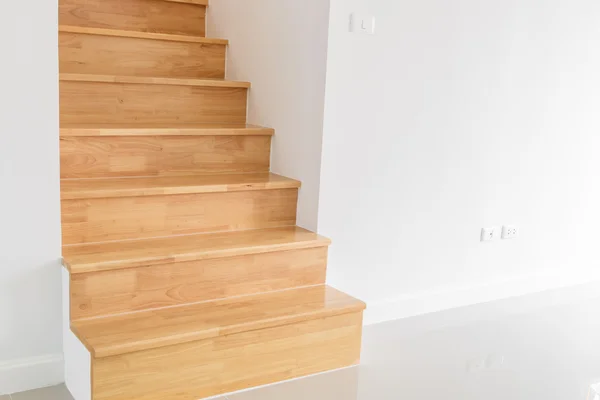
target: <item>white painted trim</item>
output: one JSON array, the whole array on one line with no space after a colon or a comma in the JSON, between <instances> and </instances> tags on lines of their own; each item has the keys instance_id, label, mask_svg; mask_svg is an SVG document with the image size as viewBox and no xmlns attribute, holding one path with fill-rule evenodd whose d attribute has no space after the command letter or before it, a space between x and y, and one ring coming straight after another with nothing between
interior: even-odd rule
<instances>
[{"instance_id":1,"label":"white painted trim","mask_svg":"<svg viewBox=\"0 0 600 400\"><path fill-rule=\"evenodd\" d=\"M65 362L64 373L64 380L67 388L75 400L91 400L91 355L82 343L73 333L70 328L70 273L63 267L62 277L63 323L63 346Z\"/></svg>"},{"instance_id":2,"label":"white painted trim","mask_svg":"<svg viewBox=\"0 0 600 400\"><path fill-rule=\"evenodd\" d=\"M8 394L35 389L42 387L57 385L63 382L64 370L63 357L61 353L41 356L4 361L0 361L0 395Z\"/></svg>"},{"instance_id":3,"label":"white painted trim","mask_svg":"<svg viewBox=\"0 0 600 400\"><path fill-rule=\"evenodd\" d=\"M555 290L563 290L562 297L577 296L577 290L572 291L568 289L577 289L578 286L596 283L596 294L600 294L600 275L591 272L583 274L550 274L521 277L505 281L434 291L414 293L379 302L367 303L367 309L364 315L364 325L369 325L457 308L483 303L540 293Z\"/></svg>"}]
</instances>

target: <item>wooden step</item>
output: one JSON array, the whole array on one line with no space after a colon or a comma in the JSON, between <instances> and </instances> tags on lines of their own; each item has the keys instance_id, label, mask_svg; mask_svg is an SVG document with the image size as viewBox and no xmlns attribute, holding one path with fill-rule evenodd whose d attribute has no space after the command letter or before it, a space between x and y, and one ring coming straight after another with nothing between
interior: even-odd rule
<instances>
[{"instance_id":1,"label":"wooden step","mask_svg":"<svg viewBox=\"0 0 600 400\"><path fill-rule=\"evenodd\" d=\"M170 34L164 33L146 32L118 29L101 28L80 26L64 25L59 25L59 33L68 33L111 37L128 38L147 39L157 41L164 41L181 42L207 44L223 45L225 46L229 44L228 39L208 38L200 36Z\"/></svg>"},{"instance_id":2,"label":"wooden step","mask_svg":"<svg viewBox=\"0 0 600 400\"><path fill-rule=\"evenodd\" d=\"M230 192L241 191L300 188L300 182L292 179L269 173L250 173L244 174L195 175L183 176L103 179L63 180L61 184L61 196L62 200L74 199L163 195Z\"/></svg>"},{"instance_id":3,"label":"wooden step","mask_svg":"<svg viewBox=\"0 0 600 400\"><path fill-rule=\"evenodd\" d=\"M105 136L274 136L274 129L247 124L156 124L142 126L135 124L101 124L63 124L60 129L60 137L82 137Z\"/></svg>"},{"instance_id":4,"label":"wooden step","mask_svg":"<svg viewBox=\"0 0 600 400\"><path fill-rule=\"evenodd\" d=\"M163 264L105 271L73 274L71 278L70 303L71 317L72 321L152 309L226 298L321 284L325 283L328 249L326 242L320 247L289 250L183 262L167 262Z\"/></svg>"},{"instance_id":5,"label":"wooden step","mask_svg":"<svg viewBox=\"0 0 600 400\"><path fill-rule=\"evenodd\" d=\"M162 264L172 262L183 262L275 252L329 246L330 240L307 230L297 227L291 226L270 229L216 233L120 242L91 244L72 246L64 246L63 251L63 262L71 274L75 274L122 269Z\"/></svg>"},{"instance_id":6,"label":"wooden step","mask_svg":"<svg viewBox=\"0 0 600 400\"><path fill-rule=\"evenodd\" d=\"M60 91L60 124L138 124L143 127L152 124L246 124L248 84L243 82L231 82L220 80L204 80L140 77L124 77L104 75L61 74Z\"/></svg>"},{"instance_id":7,"label":"wooden step","mask_svg":"<svg viewBox=\"0 0 600 400\"><path fill-rule=\"evenodd\" d=\"M358 364L360 359L363 303L330 288L317 287L173 308L164 310L85 322L79 332L96 354L92 359L91 380L93 400L158 400L173 399L192 400L290 379Z\"/></svg>"},{"instance_id":8,"label":"wooden step","mask_svg":"<svg viewBox=\"0 0 600 400\"><path fill-rule=\"evenodd\" d=\"M59 24L64 25L117 29L125 29L146 32L169 33L201 36L205 36L206 18L205 0L184 0L180 1L152 0L62 0L59 3Z\"/></svg>"},{"instance_id":9,"label":"wooden step","mask_svg":"<svg viewBox=\"0 0 600 400\"><path fill-rule=\"evenodd\" d=\"M363 311L365 307L364 303L327 286L316 286L226 299L176 307L172 307L109 317L74 322L71 327L95 358L100 358L178 344L296 323L304 321Z\"/></svg>"},{"instance_id":10,"label":"wooden step","mask_svg":"<svg viewBox=\"0 0 600 400\"><path fill-rule=\"evenodd\" d=\"M248 88L251 86L249 82L230 81L219 79L192 79L176 78L154 77L129 76L113 75L81 74L73 73L60 73L60 81L67 82L81 82L104 83L117 83L130 84L153 85L193 86L204 87L231 88Z\"/></svg>"},{"instance_id":11,"label":"wooden step","mask_svg":"<svg viewBox=\"0 0 600 400\"><path fill-rule=\"evenodd\" d=\"M209 0L164 0L164 1L181 3L185 3L199 5L208 6L209 4Z\"/></svg>"},{"instance_id":12,"label":"wooden step","mask_svg":"<svg viewBox=\"0 0 600 400\"><path fill-rule=\"evenodd\" d=\"M65 200L61 201L62 241L64 245L151 238L201 233L259 229L295 225L296 221L298 189L273 189L273 190L212 193L182 194L175 195Z\"/></svg>"},{"instance_id":13,"label":"wooden step","mask_svg":"<svg viewBox=\"0 0 600 400\"><path fill-rule=\"evenodd\" d=\"M106 136L86 137L60 137L61 158L61 179L82 178L97 178L135 176L140 177L232 173L268 172L270 163L271 136Z\"/></svg>"},{"instance_id":14,"label":"wooden step","mask_svg":"<svg viewBox=\"0 0 600 400\"><path fill-rule=\"evenodd\" d=\"M227 40L209 39L203 37L96 28L60 25L59 39L60 73L129 75L134 76L188 78L224 78Z\"/></svg>"}]
</instances>

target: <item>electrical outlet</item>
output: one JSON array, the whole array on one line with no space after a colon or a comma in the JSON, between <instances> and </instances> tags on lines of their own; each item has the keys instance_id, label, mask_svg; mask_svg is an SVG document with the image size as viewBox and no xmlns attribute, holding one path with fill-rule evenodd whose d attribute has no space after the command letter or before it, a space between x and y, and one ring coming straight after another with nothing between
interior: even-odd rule
<instances>
[{"instance_id":1,"label":"electrical outlet","mask_svg":"<svg viewBox=\"0 0 600 400\"><path fill-rule=\"evenodd\" d=\"M499 235L500 229L499 227L491 227L489 228L483 228L481 232L481 240L482 242L486 242L493 241L499 239Z\"/></svg>"},{"instance_id":2,"label":"electrical outlet","mask_svg":"<svg viewBox=\"0 0 600 400\"><path fill-rule=\"evenodd\" d=\"M507 226L503 226L502 233L502 239L512 239L517 237L519 232L517 227L513 226L505 225Z\"/></svg>"}]
</instances>

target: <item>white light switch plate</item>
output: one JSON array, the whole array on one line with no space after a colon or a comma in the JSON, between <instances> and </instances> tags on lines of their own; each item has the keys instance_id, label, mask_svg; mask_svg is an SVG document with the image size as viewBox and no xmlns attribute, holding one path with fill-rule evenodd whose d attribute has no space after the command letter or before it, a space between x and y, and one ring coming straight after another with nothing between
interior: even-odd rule
<instances>
[{"instance_id":1,"label":"white light switch plate","mask_svg":"<svg viewBox=\"0 0 600 400\"><path fill-rule=\"evenodd\" d=\"M358 14L354 13L351 17L351 24L350 31L356 33L360 33L373 35L375 32L375 17L373 16Z\"/></svg>"},{"instance_id":2,"label":"white light switch plate","mask_svg":"<svg viewBox=\"0 0 600 400\"><path fill-rule=\"evenodd\" d=\"M498 227L491 227L487 228L483 228L481 232L481 241L483 242L487 242L496 240L500 238L500 228Z\"/></svg>"}]
</instances>

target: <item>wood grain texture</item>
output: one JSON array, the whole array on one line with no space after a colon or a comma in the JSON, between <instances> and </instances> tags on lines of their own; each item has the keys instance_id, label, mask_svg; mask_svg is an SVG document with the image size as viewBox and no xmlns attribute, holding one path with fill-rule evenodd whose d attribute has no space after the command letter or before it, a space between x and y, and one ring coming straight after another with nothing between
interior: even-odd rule
<instances>
[{"instance_id":1,"label":"wood grain texture","mask_svg":"<svg viewBox=\"0 0 600 400\"><path fill-rule=\"evenodd\" d=\"M304 376L320 372L354 365L359 362L362 331L362 312L353 313L220 337L141 352L93 360L93 383L94 400L165 400L192 400Z\"/></svg>"},{"instance_id":2,"label":"wood grain texture","mask_svg":"<svg viewBox=\"0 0 600 400\"><path fill-rule=\"evenodd\" d=\"M185 304L237 296L241 296L305 286L324 284L327 260L327 246L321 247L196 261L164 264L152 266L73 275L71 283L71 319L75 320Z\"/></svg>"},{"instance_id":3,"label":"wood grain texture","mask_svg":"<svg viewBox=\"0 0 600 400\"><path fill-rule=\"evenodd\" d=\"M96 358L106 357L233 334L291 324L313 319L363 311L365 307L364 303L330 287L323 285L315 286L254 295L138 312L109 317L76 321L72 323L73 330Z\"/></svg>"},{"instance_id":4,"label":"wood grain texture","mask_svg":"<svg viewBox=\"0 0 600 400\"><path fill-rule=\"evenodd\" d=\"M256 229L295 225L298 189L279 189L277 190L190 194L159 196L66 200L62 200L62 231L63 245L147 238L210 232Z\"/></svg>"},{"instance_id":5,"label":"wood grain texture","mask_svg":"<svg viewBox=\"0 0 600 400\"><path fill-rule=\"evenodd\" d=\"M61 178L91 178L137 176L141 177L201 174L263 172L269 171L271 136L202 136L198 137L188 136L138 136L136 137L64 137L60 139Z\"/></svg>"},{"instance_id":6,"label":"wood grain texture","mask_svg":"<svg viewBox=\"0 0 600 400\"><path fill-rule=\"evenodd\" d=\"M121 38L127 38L148 39L156 41L186 42L191 43L229 45L229 41L225 39L213 38L209 38L198 36L183 35L164 33L145 32L117 29L101 28L67 25L59 25L59 33L66 33L84 34Z\"/></svg>"},{"instance_id":7,"label":"wood grain texture","mask_svg":"<svg viewBox=\"0 0 600 400\"><path fill-rule=\"evenodd\" d=\"M275 131L271 128L268 128L247 124L156 124L141 126L134 124L108 124L97 123L93 124L63 124L60 129L60 137L99 136L273 136Z\"/></svg>"},{"instance_id":8,"label":"wood grain texture","mask_svg":"<svg viewBox=\"0 0 600 400\"><path fill-rule=\"evenodd\" d=\"M173 262L180 262L201 260L280 251L284 251L327 246L331 243L329 239L295 226L248 231L225 232L120 242L67 246L63 247L64 264L72 274L130 268L141 266L158 265Z\"/></svg>"},{"instance_id":9,"label":"wood grain texture","mask_svg":"<svg viewBox=\"0 0 600 400\"><path fill-rule=\"evenodd\" d=\"M97 35L93 34L72 33L63 31L59 35L59 65L61 73L124 75L143 77L204 78L225 78L225 60L226 46L218 44L192 43L186 42Z\"/></svg>"},{"instance_id":10,"label":"wood grain texture","mask_svg":"<svg viewBox=\"0 0 600 400\"><path fill-rule=\"evenodd\" d=\"M60 124L78 124L107 123L112 124L125 123L145 125L156 123L160 124L227 123L242 124L246 122L247 88L237 88L178 86L149 84L107 83L64 81L60 83Z\"/></svg>"},{"instance_id":11,"label":"wood grain texture","mask_svg":"<svg viewBox=\"0 0 600 400\"><path fill-rule=\"evenodd\" d=\"M197 175L142 178L90 179L62 180L61 185L61 199L73 199L146 196L204 193L211 193L241 191L299 188L301 182L270 173L247 173L239 174Z\"/></svg>"},{"instance_id":12,"label":"wood grain texture","mask_svg":"<svg viewBox=\"0 0 600 400\"><path fill-rule=\"evenodd\" d=\"M95 359L93 363L93 384L94 400L192 400L294 378L353 365L359 363L362 328L362 312L347 314L226 336L107 358Z\"/></svg>"},{"instance_id":13,"label":"wood grain texture","mask_svg":"<svg viewBox=\"0 0 600 400\"><path fill-rule=\"evenodd\" d=\"M206 7L199 7L197 3L185 4L187 1L173 2L162 0L59 0L59 24L78 26L132 30L134 31L168 33L205 36L206 18Z\"/></svg>"}]
</instances>

